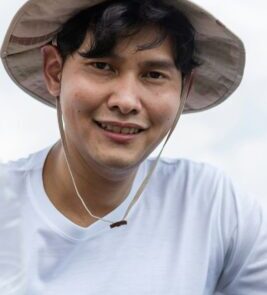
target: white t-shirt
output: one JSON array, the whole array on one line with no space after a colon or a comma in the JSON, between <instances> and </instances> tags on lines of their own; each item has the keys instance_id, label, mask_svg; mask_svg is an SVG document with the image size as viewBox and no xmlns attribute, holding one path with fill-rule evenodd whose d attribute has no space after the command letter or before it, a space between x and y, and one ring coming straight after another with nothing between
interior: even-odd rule
<instances>
[{"instance_id":1,"label":"white t-shirt","mask_svg":"<svg viewBox=\"0 0 267 295\"><path fill-rule=\"evenodd\" d=\"M27 295L74 295L98 295L102 294L117 295L203 295L216 294L239 295L267 295L267 223L260 207L253 199L242 194L223 173L209 165L185 160L175 160L161 159L154 174L138 202L132 209L128 217L128 225L111 229L108 223L98 221L86 228L80 227L69 220L54 207L47 196L43 186L42 173L43 165L50 147L23 159L9 163L4 167L8 174L8 182L12 190L22 199L23 234L28 275ZM105 217L115 221L121 220L126 209L147 172L153 160L150 159L141 164L131 191L126 200Z\"/></svg>"}]
</instances>

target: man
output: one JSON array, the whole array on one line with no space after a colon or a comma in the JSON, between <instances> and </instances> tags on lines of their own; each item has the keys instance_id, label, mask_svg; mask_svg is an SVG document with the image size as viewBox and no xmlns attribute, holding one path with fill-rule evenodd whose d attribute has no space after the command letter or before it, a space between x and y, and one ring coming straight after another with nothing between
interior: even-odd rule
<instances>
[{"instance_id":1,"label":"man","mask_svg":"<svg viewBox=\"0 0 267 295\"><path fill-rule=\"evenodd\" d=\"M169 138L182 112L194 112L211 108L226 99L240 84L244 67L244 50L242 42L223 25L204 10L189 1L122 1L63 0L59 1L29 0L13 20L3 45L1 57L9 74L21 88L44 103L57 107L61 140L51 147L18 161L7 164L9 185L23 200L24 240L28 274L27 294L183 294L267 294L267 258L266 217L254 200L245 196L219 171L209 166L184 160L146 159L165 137Z\"/></svg>"}]
</instances>

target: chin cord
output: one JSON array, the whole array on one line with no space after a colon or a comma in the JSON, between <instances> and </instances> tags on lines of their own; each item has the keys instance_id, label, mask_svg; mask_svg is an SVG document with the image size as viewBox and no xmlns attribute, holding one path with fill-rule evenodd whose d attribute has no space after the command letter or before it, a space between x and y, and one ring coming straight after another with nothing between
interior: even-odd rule
<instances>
[{"instance_id":1,"label":"chin cord","mask_svg":"<svg viewBox=\"0 0 267 295\"><path fill-rule=\"evenodd\" d=\"M63 125L62 112L60 102L58 97L56 102L58 122L60 131L61 138L63 146L64 153L67 165L74 187L77 195L88 214L92 217L103 222L110 223L110 227L113 228L118 227L122 225L127 225L127 221L126 219L132 207L133 207L140 197L151 177L156 167L164 148L166 145L177 124L178 121L182 113L188 96L192 86L194 73L193 71L190 75L186 76L183 82L184 87L182 88L181 102L174 121L172 126L164 143L157 157L153 163L149 171L136 193L133 199L129 205L121 221L116 222L99 217L93 214L88 208L80 194L78 189L71 169L70 160L70 155L68 149L65 135Z\"/></svg>"}]
</instances>

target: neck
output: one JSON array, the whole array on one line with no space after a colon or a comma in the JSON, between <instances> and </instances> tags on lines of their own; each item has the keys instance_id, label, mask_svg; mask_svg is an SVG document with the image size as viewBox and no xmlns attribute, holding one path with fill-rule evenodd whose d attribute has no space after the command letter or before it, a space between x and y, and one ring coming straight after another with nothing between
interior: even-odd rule
<instances>
[{"instance_id":1,"label":"neck","mask_svg":"<svg viewBox=\"0 0 267 295\"><path fill-rule=\"evenodd\" d=\"M107 171L100 173L95 169L91 169L79 156L74 157L75 160L70 163L73 176L78 190L86 205L93 214L100 217L104 216L113 210L126 198L130 191L137 171L137 169L118 174ZM49 154L46 161L43 172L44 184L47 194L51 201L58 210L74 222L78 224L87 226L97 220L90 217L87 211L86 211L76 193L67 165L62 145L58 142L52 149Z\"/></svg>"}]
</instances>

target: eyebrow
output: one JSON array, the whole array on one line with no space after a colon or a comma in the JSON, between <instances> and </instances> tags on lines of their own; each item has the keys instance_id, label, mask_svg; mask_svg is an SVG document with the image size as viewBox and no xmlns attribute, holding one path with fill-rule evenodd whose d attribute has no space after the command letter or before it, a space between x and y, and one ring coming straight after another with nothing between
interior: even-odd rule
<instances>
[{"instance_id":1,"label":"eyebrow","mask_svg":"<svg viewBox=\"0 0 267 295\"><path fill-rule=\"evenodd\" d=\"M154 60L147 60L143 62L141 62L142 65L146 67L152 68L156 68L168 70L172 70L177 69L174 63L174 62L167 60L160 59L156 59Z\"/></svg>"},{"instance_id":2,"label":"eyebrow","mask_svg":"<svg viewBox=\"0 0 267 295\"><path fill-rule=\"evenodd\" d=\"M141 62L139 64L145 67L165 69L166 70L177 70L177 68L175 64L172 60L159 58L157 59L152 59ZM117 53L112 53L108 56L106 57L111 58L113 58L118 60L121 62L125 59L119 55L115 54Z\"/></svg>"},{"instance_id":3,"label":"eyebrow","mask_svg":"<svg viewBox=\"0 0 267 295\"><path fill-rule=\"evenodd\" d=\"M141 66L149 68L156 68L166 70L177 70L177 68L175 64L172 60L161 58L155 59L150 59L139 63ZM113 52L108 55L97 57L91 57L94 58L112 58L119 61L121 63L123 62L125 58Z\"/></svg>"},{"instance_id":4,"label":"eyebrow","mask_svg":"<svg viewBox=\"0 0 267 295\"><path fill-rule=\"evenodd\" d=\"M172 60L161 58L154 58L156 59L147 60L140 62L140 66L141 65L148 68L159 68L165 70L170 70L177 69L175 64ZM123 57L120 56L113 52L113 53L110 54L109 57L123 61Z\"/></svg>"}]
</instances>

